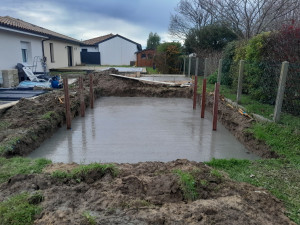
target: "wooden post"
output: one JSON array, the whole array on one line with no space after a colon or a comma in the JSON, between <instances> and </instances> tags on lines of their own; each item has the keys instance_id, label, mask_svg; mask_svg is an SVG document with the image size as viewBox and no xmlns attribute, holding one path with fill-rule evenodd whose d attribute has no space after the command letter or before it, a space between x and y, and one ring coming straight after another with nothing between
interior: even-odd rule
<instances>
[{"instance_id":1,"label":"wooden post","mask_svg":"<svg viewBox=\"0 0 300 225\"><path fill-rule=\"evenodd\" d=\"M83 78L81 75L79 78L79 84L80 100L80 111L81 117L84 117L85 115L85 109L84 94L83 82Z\"/></svg>"},{"instance_id":2,"label":"wooden post","mask_svg":"<svg viewBox=\"0 0 300 225\"><path fill-rule=\"evenodd\" d=\"M65 103L66 117L66 121L67 129L71 129L71 119L70 102L68 86L68 78L63 78L64 92Z\"/></svg>"},{"instance_id":3,"label":"wooden post","mask_svg":"<svg viewBox=\"0 0 300 225\"><path fill-rule=\"evenodd\" d=\"M245 62L244 60L240 60L239 71L238 84L237 97L236 102L239 103L240 101L241 96L242 92L243 75L244 71L244 66Z\"/></svg>"},{"instance_id":4,"label":"wooden post","mask_svg":"<svg viewBox=\"0 0 300 225\"><path fill-rule=\"evenodd\" d=\"M194 93L193 106L194 111L196 108L197 95L197 91L198 79L197 80L198 76L198 72L199 58L196 58L196 65L195 74L195 78L194 83L195 81L194 86Z\"/></svg>"},{"instance_id":5,"label":"wooden post","mask_svg":"<svg viewBox=\"0 0 300 225\"><path fill-rule=\"evenodd\" d=\"M216 131L217 129L217 123L218 109L219 93L219 89L220 85L217 81L217 83L215 83L215 88L214 99L213 114L213 130Z\"/></svg>"},{"instance_id":6,"label":"wooden post","mask_svg":"<svg viewBox=\"0 0 300 225\"><path fill-rule=\"evenodd\" d=\"M93 110L94 107L94 98L93 83L93 74L89 74L90 88L90 105Z\"/></svg>"},{"instance_id":7,"label":"wooden post","mask_svg":"<svg viewBox=\"0 0 300 225\"><path fill-rule=\"evenodd\" d=\"M205 112L206 96L206 85L207 81L208 67L208 58L205 58L204 72L204 76L202 88L202 92L201 109L201 118L204 118Z\"/></svg>"},{"instance_id":8,"label":"wooden post","mask_svg":"<svg viewBox=\"0 0 300 225\"><path fill-rule=\"evenodd\" d=\"M275 122L279 122L280 118L281 110L284 97L285 88L286 84L287 73L288 73L289 62L286 61L282 63L280 78L278 88L274 113L273 121Z\"/></svg>"},{"instance_id":9,"label":"wooden post","mask_svg":"<svg viewBox=\"0 0 300 225\"><path fill-rule=\"evenodd\" d=\"M220 85L221 83L222 69L222 59L220 59L219 61L218 74L217 81Z\"/></svg>"}]
</instances>

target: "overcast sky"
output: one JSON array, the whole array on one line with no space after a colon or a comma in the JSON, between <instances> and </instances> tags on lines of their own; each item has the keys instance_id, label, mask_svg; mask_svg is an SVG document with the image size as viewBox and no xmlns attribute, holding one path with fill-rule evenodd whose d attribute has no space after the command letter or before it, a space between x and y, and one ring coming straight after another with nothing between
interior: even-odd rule
<instances>
[{"instance_id":1,"label":"overcast sky","mask_svg":"<svg viewBox=\"0 0 300 225\"><path fill-rule=\"evenodd\" d=\"M104 35L111 33L115 34L119 34L141 44L146 48L146 42L150 32L157 32L163 41L169 41L176 40L168 34L168 27L171 13L174 13L174 9L180 0L1 0L0 9L0 15L15 17L34 24L80 40L84 40Z\"/></svg>"}]
</instances>

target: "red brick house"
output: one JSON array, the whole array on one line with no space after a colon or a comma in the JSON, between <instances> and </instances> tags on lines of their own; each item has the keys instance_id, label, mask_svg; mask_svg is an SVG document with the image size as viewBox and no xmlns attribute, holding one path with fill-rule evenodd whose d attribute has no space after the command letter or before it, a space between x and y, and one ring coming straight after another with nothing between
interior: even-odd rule
<instances>
[{"instance_id":1,"label":"red brick house","mask_svg":"<svg viewBox=\"0 0 300 225\"><path fill-rule=\"evenodd\" d=\"M139 67L152 67L154 62L154 57L156 53L156 50L152 49L145 49L147 50L143 50L136 53L136 66Z\"/></svg>"}]
</instances>

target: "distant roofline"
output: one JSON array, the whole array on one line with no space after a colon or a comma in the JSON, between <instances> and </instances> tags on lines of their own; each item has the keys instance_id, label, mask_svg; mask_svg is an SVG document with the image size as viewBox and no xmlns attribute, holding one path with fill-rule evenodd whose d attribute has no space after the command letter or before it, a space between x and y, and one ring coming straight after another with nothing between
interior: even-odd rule
<instances>
[{"instance_id":1,"label":"distant roofline","mask_svg":"<svg viewBox=\"0 0 300 225\"><path fill-rule=\"evenodd\" d=\"M99 44L114 38L117 37L119 37L134 44L136 44L138 49L141 50L142 48L141 44L140 44L129 39L121 35L117 34L114 35L103 40L95 43L93 44L86 44L84 43L80 45L83 46L97 46ZM82 41L84 42L92 39L88 39L89 40ZM107 35L102 35L105 36ZM101 37L100 35L99 37ZM93 39L95 38L91 38Z\"/></svg>"},{"instance_id":2,"label":"distant roofline","mask_svg":"<svg viewBox=\"0 0 300 225\"><path fill-rule=\"evenodd\" d=\"M0 26L8 28L19 31L35 34L39 35L44 36L48 39L50 38L51 39L62 40L71 43L79 44L79 46L82 42L71 37L69 37L71 39L61 37L54 35L42 32L36 31L29 29L23 28L8 24L6 24L0 21ZM52 32L56 33L60 35L68 37L69 36L65 36L67 35L61 34L56 32L30 23L13 17L7 16L9 18L16 19L28 24L33 25L40 28L51 31ZM75 40L72 40L73 39Z\"/></svg>"}]
</instances>

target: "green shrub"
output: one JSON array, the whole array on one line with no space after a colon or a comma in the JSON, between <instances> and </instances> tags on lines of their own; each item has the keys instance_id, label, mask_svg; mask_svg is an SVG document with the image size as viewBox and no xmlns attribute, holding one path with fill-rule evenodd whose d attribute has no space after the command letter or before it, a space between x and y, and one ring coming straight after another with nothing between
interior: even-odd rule
<instances>
[{"instance_id":1,"label":"green shrub","mask_svg":"<svg viewBox=\"0 0 300 225\"><path fill-rule=\"evenodd\" d=\"M231 74L230 76L230 71L233 64L233 59L235 54L235 50L237 43L238 42L235 41L228 43L224 49L223 53L223 57L222 60L223 60L222 65L222 73L221 84L224 85L231 86L233 81Z\"/></svg>"},{"instance_id":2,"label":"green shrub","mask_svg":"<svg viewBox=\"0 0 300 225\"><path fill-rule=\"evenodd\" d=\"M211 84L215 84L217 82L218 72L217 70L216 72L215 72L208 77L208 82Z\"/></svg>"}]
</instances>

